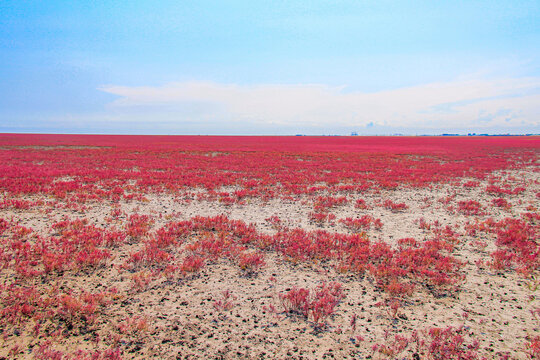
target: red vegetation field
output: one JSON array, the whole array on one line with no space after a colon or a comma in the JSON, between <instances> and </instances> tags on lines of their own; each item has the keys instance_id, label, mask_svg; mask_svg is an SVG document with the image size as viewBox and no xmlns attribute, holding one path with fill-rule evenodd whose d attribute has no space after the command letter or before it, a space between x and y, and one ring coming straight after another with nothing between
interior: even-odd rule
<instances>
[{"instance_id":1,"label":"red vegetation field","mask_svg":"<svg viewBox=\"0 0 540 360\"><path fill-rule=\"evenodd\" d=\"M540 220L540 186L539 171L540 137L249 137L31 135L2 134L0 138L0 358L73 359L188 358L235 358L514 359L540 358L539 246Z\"/></svg>"}]
</instances>

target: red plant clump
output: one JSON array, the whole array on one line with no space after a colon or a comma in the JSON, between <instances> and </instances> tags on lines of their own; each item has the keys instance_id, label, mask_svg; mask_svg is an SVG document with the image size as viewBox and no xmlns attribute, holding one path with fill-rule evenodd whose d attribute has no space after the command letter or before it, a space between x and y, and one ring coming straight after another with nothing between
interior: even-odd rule
<instances>
[{"instance_id":1,"label":"red plant clump","mask_svg":"<svg viewBox=\"0 0 540 360\"><path fill-rule=\"evenodd\" d=\"M417 222L420 229L425 230L430 230L432 225L432 224L427 221L426 220L424 217L422 217L415 221Z\"/></svg>"},{"instance_id":2,"label":"red plant clump","mask_svg":"<svg viewBox=\"0 0 540 360\"><path fill-rule=\"evenodd\" d=\"M27 210L35 206L38 206L43 205L43 201L32 201L20 199L5 199L0 202L0 209L10 209L23 210Z\"/></svg>"},{"instance_id":3,"label":"red plant clump","mask_svg":"<svg viewBox=\"0 0 540 360\"><path fill-rule=\"evenodd\" d=\"M525 187L517 187L513 189L511 189L510 185L506 184L505 186L501 187L494 185L490 185L485 188L486 192L490 194L499 196L508 195L514 195L519 194L525 191Z\"/></svg>"},{"instance_id":4,"label":"red plant clump","mask_svg":"<svg viewBox=\"0 0 540 360\"><path fill-rule=\"evenodd\" d=\"M468 188L475 188L479 186L481 184L477 181L468 181L464 183L463 182L463 187Z\"/></svg>"},{"instance_id":5,"label":"red plant clump","mask_svg":"<svg viewBox=\"0 0 540 360\"><path fill-rule=\"evenodd\" d=\"M529 354L530 359L539 359L540 357L540 336L535 336L526 343L526 349L528 356Z\"/></svg>"},{"instance_id":6,"label":"red plant clump","mask_svg":"<svg viewBox=\"0 0 540 360\"><path fill-rule=\"evenodd\" d=\"M506 218L500 221L495 221L489 218L480 223L474 224L469 224L469 233L474 235L478 231L486 232L495 236L495 243L498 249L491 253L492 260L487 264L497 270L509 270L513 269L525 277L529 277L540 269L540 245L537 241L540 229L540 225L534 221L535 216L527 216L526 212L521 219L511 218Z\"/></svg>"},{"instance_id":7,"label":"red plant clump","mask_svg":"<svg viewBox=\"0 0 540 360\"><path fill-rule=\"evenodd\" d=\"M195 273L199 271L204 265L204 258L195 255L191 255L186 257L183 261L181 265L180 270L185 273Z\"/></svg>"},{"instance_id":8,"label":"red plant clump","mask_svg":"<svg viewBox=\"0 0 540 360\"><path fill-rule=\"evenodd\" d=\"M493 199L491 203L495 206L502 208L506 210L510 209L512 205L505 199L503 198L495 198L497 199Z\"/></svg>"},{"instance_id":9,"label":"red plant clump","mask_svg":"<svg viewBox=\"0 0 540 360\"><path fill-rule=\"evenodd\" d=\"M466 343L466 340L464 336L467 331L463 328L446 327L448 328L430 328L428 331L428 339L426 342L426 347L430 357L437 360L452 359L459 359L468 360L479 359L478 351L479 347L478 341L474 340L470 343Z\"/></svg>"},{"instance_id":10,"label":"red plant clump","mask_svg":"<svg viewBox=\"0 0 540 360\"><path fill-rule=\"evenodd\" d=\"M451 255L453 245L441 238L427 241L421 244L411 240L402 243L400 249L392 249L388 244L381 242L371 244L363 234L344 235L322 231L308 232L302 229L294 229L278 232L274 237L274 245L277 251L281 253L289 260L295 263L308 260L319 260L323 261L338 260L337 269L342 272L351 271L363 275L367 272L374 278L379 286L388 291L388 286L392 281L401 282L408 280L421 285L428 286L431 291L438 296L445 294L463 279L460 270L463 264ZM410 286L403 286L404 291L409 293Z\"/></svg>"},{"instance_id":11,"label":"red plant clump","mask_svg":"<svg viewBox=\"0 0 540 360\"><path fill-rule=\"evenodd\" d=\"M368 209L368 205L366 203L364 199L357 199L355 203L355 208L360 209Z\"/></svg>"},{"instance_id":12,"label":"red plant clump","mask_svg":"<svg viewBox=\"0 0 540 360\"><path fill-rule=\"evenodd\" d=\"M160 247L158 241L151 240L144 243L143 249L130 255L129 262L135 266L140 267L146 267L151 266L157 264L164 264L169 263L171 259L171 255Z\"/></svg>"},{"instance_id":13,"label":"red plant clump","mask_svg":"<svg viewBox=\"0 0 540 360\"><path fill-rule=\"evenodd\" d=\"M252 274L256 273L259 269L265 265L264 256L262 253L241 253L239 257L238 264L241 270L248 274Z\"/></svg>"},{"instance_id":14,"label":"red plant clump","mask_svg":"<svg viewBox=\"0 0 540 360\"><path fill-rule=\"evenodd\" d=\"M470 330L464 327L454 327L450 326L445 328L433 327L414 332L410 335L395 334L392 338L388 332L385 335L385 342L373 345L372 350L389 358L398 358L406 349L414 354L413 359L452 360L482 360L487 358L481 356L479 351L480 347L478 340L474 339L473 334Z\"/></svg>"},{"instance_id":15,"label":"red plant clump","mask_svg":"<svg viewBox=\"0 0 540 360\"><path fill-rule=\"evenodd\" d=\"M368 266L369 271L386 291L395 291L401 288L389 285L393 282L398 283L408 279L411 284L401 286L402 292L407 295L410 291L412 283L425 286L435 295L440 296L447 295L450 290L464 278L460 271L463 263L450 255L444 254L451 251L454 246L441 240L430 240L420 244L402 247L395 251L382 244L375 244L372 254L373 259Z\"/></svg>"},{"instance_id":16,"label":"red plant clump","mask_svg":"<svg viewBox=\"0 0 540 360\"><path fill-rule=\"evenodd\" d=\"M337 218L334 214L326 212L312 212L308 214L308 218L311 222L319 225L323 225L324 223L331 222Z\"/></svg>"},{"instance_id":17,"label":"red plant clump","mask_svg":"<svg viewBox=\"0 0 540 360\"><path fill-rule=\"evenodd\" d=\"M307 319L312 318L317 327L323 326L327 318L335 312L335 308L345 296L342 290L342 285L333 281L332 283L322 283L314 290L294 287L285 293L280 294L281 303L286 313L293 313L302 315Z\"/></svg>"},{"instance_id":18,"label":"red plant clump","mask_svg":"<svg viewBox=\"0 0 540 360\"><path fill-rule=\"evenodd\" d=\"M280 230L282 227L282 221L278 216L274 215L270 217L265 219L265 221L271 225L275 230Z\"/></svg>"},{"instance_id":19,"label":"red plant clump","mask_svg":"<svg viewBox=\"0 0 540 360\"><path fill-rule=\"evenodd\" d=\"M359 218L350 218L340 219L338 223L341 223L348 229L352 231L359 232L363 230L369 230L372 226L379 231L383 225L382 221L380 219L376 219L370 215L364 215Z\"/></svg>"},{"instance_id":20,"label":"red plant clump","mask_svg":"<svg viewBox=\"0 0 540 360\"><path fill-rule=\"evenodd\" d=\"M4 248L0 253L5 262L4 267L13 267L18 274L23 277L32 277L52 273L60 273L70 270L77 270L92 271L101 266L110 258L111 253L108 248L113 241L121 242L123 238L114 228L109 231L88 224L87 220L72 220L66 219L51 226L52 235L44 237L37 237L30 229L14 225L10 225L11 240L8 248Z\"/></svg>"},{"instance_id":21,"label":"red plant clump","mask_svg":"<svg viewBox=\"0 0 540 360\"><path fill-rule=\"evenodd\" d=\"M474 200L467 200L463 201L459 201L458 204L458 211L465 215L469 216L476 215L483 215L484 213L482 205L478 202Z\"/></svg>"},{"instance_id":22,"label":"red plant clump","mask_svg":"<svg viewBox=\"0 0 540 360\"><path fill-rule=\"evenodd\" d=\"M126 225L126 231L127 235L134 239L140 239L148 233L152 226L154 221L147 215L134 214L129 216L128 222Z\"/></svg>"},{"instance_id":23,"label":"red plant clump","mask_svg":"<svg viewBox=\"0 0 540 360\"><path fill-rule=\"evenodd\" d=\"M383 202L383 207L392 211L393 212L400 212L405 210L409 208L408 207L405 203L395 203L389 199L388 199Z\"/></svg>"},{"instance_id":24,"label":"red plant clump","mask_svg":"<svg viewBox=\"0 0 540 360\"><path fill-rule=\"evenodd\" d=\"M314 204L314 209L317 211L325 211L332 208L342 205L346 204L348 201L347 197L340 196L342 197L337 197L325 196L327 197L320 196L315 199Z\"/></svg>"},{"instance_id":25,"label":"red plant clump","mask_svg":"<svg viewBox=\"0 0 540 360\"><path fill-rule=\"evenodd\" d=\"M226 290L222 292L222 298L215 301L213 305L216 310L221 311L227 311L233 308L234 306L234 301L236 300L236 296L232 294L231 290Z\"/></svg>"}]
</instances>

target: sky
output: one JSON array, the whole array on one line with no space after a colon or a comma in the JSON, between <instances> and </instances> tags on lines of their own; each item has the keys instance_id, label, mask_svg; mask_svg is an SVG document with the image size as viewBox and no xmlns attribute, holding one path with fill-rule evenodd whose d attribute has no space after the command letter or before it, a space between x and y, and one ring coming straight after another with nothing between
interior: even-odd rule
<instances>
[{"instance_id":1,"label":"sky","mask_svg":"<svg viewBox=\"0 0 540 360\"><path fill-rule=\"evenodd\" d=\"M0 132L134 134L267 135L345 135L355 132L361 135L466 133L540 133L540 1L339 1L167 1L37 1L3 0L0 4Z\"/></svg>"}]
</instances>

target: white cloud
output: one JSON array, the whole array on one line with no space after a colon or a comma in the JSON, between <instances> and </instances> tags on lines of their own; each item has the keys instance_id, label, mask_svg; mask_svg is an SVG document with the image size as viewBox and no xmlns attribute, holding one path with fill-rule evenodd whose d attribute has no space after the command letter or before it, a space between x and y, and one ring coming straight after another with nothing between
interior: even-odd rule
<instances>
[{"instance_id":1,"label":"white cloud","mask_svg":"<svg viewBox=\"0 0 540 360\"><path fill-rule=\"evenodd\" d=\"M415 128L477 128L499 126L512 127L540 125L540 78L527 78L484 80L457 80L452 82L427 84L372 93L348 92L345 87L336 87L314 84L282 85L278 84L242 85L199 82L170 83L162 86L143 86L139 87L117 86L104 86L101 90L120 97L109 105L109 109L119 112L144 108L144 113L151 119L152 113L159 114L166 108L169 115L176 112L180 121L223 121L235 120L256 125L301 125L313 127L349 126L353 127L366 126L371 123L387 127ZM207 109L212 109L212 116L208 116Z\"/></svg>"}]
</instances>

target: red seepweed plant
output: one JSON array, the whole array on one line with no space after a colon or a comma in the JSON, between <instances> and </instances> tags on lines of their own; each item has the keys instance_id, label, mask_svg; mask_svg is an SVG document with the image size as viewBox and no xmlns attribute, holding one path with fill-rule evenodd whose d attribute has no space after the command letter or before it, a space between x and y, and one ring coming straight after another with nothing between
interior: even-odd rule
<instances>
[{"instance_id":1,"label":"red seepweed plant","mask_svg":"<svg viewBox=\"0 0 540 360\"><path fill-rule=\"evenodd\" d=\"M407 205L404 203L395 203L389 199L388 199L383 202L383 207L392 211L393 212L401 212L407 209L408 209L408 205Z\"/></svg>"},{"instance_id":2,"label":"red seepweed plant","mask_svg":"<svg viewBox=\"0 0 540 360\"><path fill-rule=\"evenodd\" d=\"M307 319L311 318L317 328L325 327L326 319L334 313L337 306L345 296L342 289L342 285L333 281L332 283L322 283L314 290L294 287L279 296L284 311L288 314L294 314L301 315Z\"/></svg>"}]
</instances>

